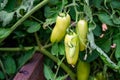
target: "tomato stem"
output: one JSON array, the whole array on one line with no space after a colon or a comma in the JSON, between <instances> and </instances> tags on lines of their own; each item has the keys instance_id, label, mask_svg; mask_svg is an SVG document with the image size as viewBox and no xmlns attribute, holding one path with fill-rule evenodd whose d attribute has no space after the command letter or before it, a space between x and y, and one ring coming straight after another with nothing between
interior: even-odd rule
<instances>
[{"instance_id":1,"label":"tomato stem","mask_svg":"<svg viewBox=\"0 0 120 80\"><path fill-rule=\"evenodd\" d=\"M43 0L42 2L37 5L27 13L19 20L11 27L11 31L10 31L9 35L8 35L4 38L0 40L0 42L4 41L16 28L24 21L31 15L36 11L45 5L50 1L48 0Z\"/></svg>"},{"instance_id":2,"label":"tomato stem","mask_svg":"<svg viewBox=\"0 0 120 80\"><path fill-rule=\"evenodd\" d=\"M58 64L60 60L54 56L48 51L42 47L40 41L39 43L39 38L35 32L35 36L37 44L39 47L39 51L43 54L47 56L51 59ZM63 70L68 73L72 80L76 80L75 77L76 76L75 73L74 74L68 66L67 68L67 64L66 66L62 61L60 65Z\"/></svg>"}]
</instances>

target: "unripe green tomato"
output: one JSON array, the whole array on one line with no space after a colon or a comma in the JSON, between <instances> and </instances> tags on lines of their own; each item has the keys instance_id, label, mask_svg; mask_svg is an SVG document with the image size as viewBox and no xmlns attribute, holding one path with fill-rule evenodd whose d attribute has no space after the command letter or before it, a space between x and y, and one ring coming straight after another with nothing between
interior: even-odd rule
<instances>
[{"instance_id":1,"label":"unripe green tomato","mask_svg":"<svg viewBox=\"0 0 120 80\"><path fill-rule=\"evenodd\" d=\"M79 40L77 34L75 32L71 32L68 34L66 34L64 42L65 46L66 58L68 63L72 65L75 65L78 59L79 49Z\"/></svg>"},{"instance_id":2,"label":"unripe green tomato","mask_svg":"<svg viewBox=\"0 0 120 80\"><path fill-rule=\"evenodd\" d=\"M97 80L107 80L105 76L104 76L102 72L98 72L96 75Z\"/></svg>"},{"instance_id":3,"label":"unripe green tomato","mask_svg":"<svg viewBox=\"0 0 120 80\"><path fill-rule=\"evenodd\" d=\"M79 20L76 26L76 31L79 36L80 44L80 51L81 51L85 50L86 46L87 37L88 29L88 24L86 20Z\"/></svg>"},{"instance_id":4,"label":"unripe green tomato","mask_svg":"<svg viewBox=\"0 0 120 80\"><path fill-rule=\"evenodd\" d=\"M66 31L66 29L69 27L71 19L69 14L61 13L57 16L55 27L54 27L52 32L51 35L50 40L53 44L55 42L59 42L64 38Z\"/></svg>"},{"instance_id":5,"label":"unripe green tomato","mask_svg":"<svg viewBox=\"0 0 120 80\"><path fill-rule=\"evenodd\" d=\"M90 63L79 60L77 66L77 80L88 80L90 72Z\"/></svg>"}]
</instances>

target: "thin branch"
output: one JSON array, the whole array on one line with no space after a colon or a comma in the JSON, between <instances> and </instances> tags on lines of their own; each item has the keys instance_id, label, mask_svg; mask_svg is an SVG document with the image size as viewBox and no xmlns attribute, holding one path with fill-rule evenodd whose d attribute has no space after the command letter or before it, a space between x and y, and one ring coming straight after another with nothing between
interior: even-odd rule
<instances>
[{"instance_id":1,"label":"thin branch","mask_svg":"<svg viewBox=\"0 0 120 80\"><path fill-rule=\"evenodd\" d=\"M39 47L39 51L43 54L47 56L54 61L54 62L59 63L60 60L54 56L48 51L42 47L39 41L39 39L36 33L35 35L36 41ZM63 70L68 73L72 80L76 80L75 77L76 77L75 73L73 73L69 67L62 62L61 65L60 65Z\"/></svg>"},{"instance_id":2,"label":"thin branch","mask_svg":"<svg viewBox=\"0 0 120 80\"><path fill-rule=\"evenodd\" d=\"M6 39L18 26L30 16L36 11L45 5L50 1L48 0L43 0L42 2L37 5L32 9L30 9L32 10L27 13L19 20L11 27L11 31L10 31L9 35L8 35L4 38L0 40L0 43Z\"/></svg>"}]
</instances>

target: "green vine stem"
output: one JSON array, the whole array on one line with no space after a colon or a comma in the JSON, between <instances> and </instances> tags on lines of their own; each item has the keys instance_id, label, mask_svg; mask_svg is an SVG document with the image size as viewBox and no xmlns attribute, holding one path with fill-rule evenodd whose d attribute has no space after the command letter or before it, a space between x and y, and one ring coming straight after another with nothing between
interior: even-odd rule
<instances>
[{"instance_id":1,"label":"green vine stem","mask_svg":"<svg viewBox=\"0 0 120 80\"><path fill-rule=\"evenodd\" d=\"M51 59L57 63L60 63L58 62L61 61L54 56L50 54L52 53L49 52L43 47L39 49L39 47L37 46L35 46L35 50L38 51L39 51L43 54L47 56ZM10 51L8 52L13 51L11 52L16 51L25 51L29 50L33 48L33 46L29 46L31 47L24 47L24 49L18 48L20 47L12 48L0 48L0 51ZM62 62L60 66L71 76L72 80L75 80L75 73L74 73Z\"/></svg>"},{"instance_id":2,"label":"green vine stem","mask_svg":"<svg viewBox=\"0 0 120 80\"><path fill-rule=\"evenodd\" d=\"M39 38L36 32L35 35L35 36L37 44L39 47L39 51L43 54L47 56L51 59L58 64L60 61L59 59L54 56L48 51L42 47L40 41L39 42ZM68 73L72 80L76 80L75 77L76 76L75 73L73 73L69 67L67 67L62 61L61 65L60 65L63 70Z\"/></svg>"},{"instance_id":3,"label":"green vine stem","mask_svg":"<svg viewBox=\"0 0 120 80\"><path fill-rule=\"evenodd\" d=\"M88 35L88 39L90 43L90 45L92 49L96 49L99 53L100 57L107 66L115 70L120 70L120 66L115 64L112 60L111 62L111 60L103 50L95 44L94 40L94 36L92 31L90 31Z\"/></svg>"},{"instance_id":4,"label":"green vine stem","mask_svg":"<svg viewBox=\"0 0 120 80\"><path fill-rule=\"evenodd\" d=\"M31 15L36 11L45 5L50 1L48 0L43 0L42 2L37 5L27 13L19 20L11 27L11 31L10 31L9 35L8 35L4 38L0 40L0 43L6 39L18 26Z\"/></svg>"},{"instance_id":5,"label":"green vine stem","mask_svg":"<svg viewBox=\"0 0 120 80\"><path fill-rule=\"evenodd\" d=\"M11 52L18 51L26 51L32 49L34 47L36 51L39 51L39 47L37 46L29 46L27 47L23 47L22 49L19 47L11 47L13 48L7 47L2 47L1 46L0 51L7 51ZM51 46L52 46L51 42L50 44L44 45L43 48L45 48L45 49Z\"/></svg>"},{"instance_id":6,"label":"green vine stem","mask_svg":"<svg viewBox=\"0 0 120 80\"><path fill-rule=\"evenodd\" d=\"M18 51L25 51L29 50L33 48L33 46L28 46L30 47L23 47L22 49L18 47L12 48L7 47L5 48L0 48L0 51L7 51L11 52ZM34 47L36 51L40 51L39 50L38 46L36 46Z\"/></svg>"},{"instance_id":7,"label":"green vine stem","mask_svg":"<svg viewBox=\"0 0 120 80\"><path fill-rule=\"evenodd\" d=\"M78 13L77 8L78 7L74 6L74 9L76 13L76 21L75 22L79 21L78 20L78 15L79 11ZM76 4L75 0L73 0L73 4Z\"/></svg>"}]
</instances>

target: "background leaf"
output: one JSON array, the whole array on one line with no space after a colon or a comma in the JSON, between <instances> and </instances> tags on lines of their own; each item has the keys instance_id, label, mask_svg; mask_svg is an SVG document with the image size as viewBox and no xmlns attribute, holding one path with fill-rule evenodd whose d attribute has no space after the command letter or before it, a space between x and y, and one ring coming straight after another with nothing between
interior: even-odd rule
<instances>
[{"instance_id":1,"label":"background leaf","mask_svg":"<svg viewBox=\"0 0 120 80\"><path fill-rule=\"evenodd\" d=\"M18 60L18 64L19 68L24 65L27 61L31 59L35 52L35 49L33 47L32 49L26 52L25 53L25 54L20 56Z\"/></svg>"},{"instance_id":2,"label":"background leaf","mask_svg":"<svg viewBox=\"0 0 120 80\"><path fill-rule=\"evenodd\" d=\"M120 61L120 35L117 35L116 38L115 37L113 42L117 45L116 46L115 56L118 61Z\"/></svg>"},{"instance_id":3,"label":"background leaf","mask_svg":"<svg viewBox=\"0 0 120 80\"><path fill-rule=\"evenodd\" d=\"M55 43L52 45L51 52L52 54L58 56L59 49L58 44L59 43Z\"/></svg>"},{"instance_id":4,"label":"background leaf","mask_svg":"<svg viewBox=\"0 0 120 80\"><path fill-rule=\"evenodd\" d=\"M111 40L109 39L107 40L106 40L103 42L102 43L100 46L102 50L106 52L107 53L110 51L111 47Z\"/></svg>"},{"instance_id":5,"label":"background leaf","mask_svg":"<svg viewBox=\"0 0 120 80\"><path fill-rule=\"evenodd\" d=\"M120 1L118 0L112 0L110 3L111 7L114 8L120 8Z\"/></svg>"},{"instance_id":6,"label":"background leaf","mask_svg":"<svg viewBox=\"0 0 120 80\"><path fill-rule=\"evenodd\" d=\"M41 26L40 23L34 21L30 21L30 19L28 22L28 20L24 22L24 24L27 28L28 26L27 31L29 33L33 33L39 30L40 30Z\"/></svg>"},{"instance_id":7,"label":"background leaf","mask_svg":"<svg viewBox=\"0 0 120 80\"><path fill-rule=\"evenodd\" d=\"M2 71L0 71L0 79L3 80L5 77Z\"/></svg>"},{"instance_id":8,"label":"background leaf","mask_svg":"<svg viewBox=\"0 0 120 80\"><path fill-rule=\"evenodd\" d=\"M87 62L91 62L98 58L99 56L97 51L95 50L93 50L92 53L87 54L86 62L87 60ZM80 56L79 54L81 60L84 60L85 54L84 52L80 52Z\"/></svg>"},{"instance_id":9,"label":"background leaf","mask_svg":"<svg viewBox=\"0 0 120 80\"><path fill-rule=\"evenodd\" d=\"M10 76L10 74L14 74L16 71L16 67L15 60L11 57L9 56L8 55L4 61L4 66L6 71Z\"/></svg>"},{"instance_id":10,"label":"background leaf","mask_svg":"<svg viewBox=\"0 0 120 80\"><path fill-rule=\"evenodd\" d=\"M52 80L54 77L55 76L50 67L44 64L44 74L46 79L48 80Z\"/></svg>"},{"instance_id":11,"label":"background leaf","mask_svg":"<svg viewBox=\"0 0 120 80\"><path fill-rule=\"evenodd\" d=\"M111 18L107 13L103 12L98 14L98 18L99 18L101 22L111 26L115 26L114 25Z\"/></svg>"},{"instance_id":12,"label":"background leaf","mask_svg":"<svg viewBox=\"0 0 120 80\"><path fill-rule=\"evenodd\" d=\"M65 55L65 48L64 43L60 43L58 47L59 47L59 55Z\"/></svg>"}]
</instances>

